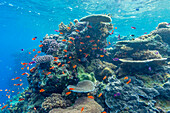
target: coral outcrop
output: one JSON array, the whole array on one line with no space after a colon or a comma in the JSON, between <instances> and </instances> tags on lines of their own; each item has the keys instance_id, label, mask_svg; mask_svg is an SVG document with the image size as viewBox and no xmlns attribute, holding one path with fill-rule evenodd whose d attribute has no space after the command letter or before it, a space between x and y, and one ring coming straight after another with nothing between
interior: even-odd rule
<instances>
[{"instance_id":1,"label":"coral outcrop","mask_svg":"<svg viewBox=\"0 0 170 113\"><path fill-rule=\"evenodd\" d=\"M78 98L75 103L72 107L68 107L67 109L54 109L49 112L50 113L80 113L82 108L83 107L84 107L84 111L83 109L82 113L101 113L103 110L103 108L96 102L92 99L90 99L86 97L80 97L82 98Z\"/></svg>"}]
</instances>

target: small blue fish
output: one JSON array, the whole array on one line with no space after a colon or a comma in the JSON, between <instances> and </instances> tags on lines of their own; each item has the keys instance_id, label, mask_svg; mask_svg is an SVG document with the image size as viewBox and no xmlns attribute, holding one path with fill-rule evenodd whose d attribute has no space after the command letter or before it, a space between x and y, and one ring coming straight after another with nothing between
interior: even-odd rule
<instances>
[{"instance_id":1,"label":"small blue fish","mask_svg":"<svg viewBox=\"0 0 170 113\"><path fill-rule=\"evenodd\" d=\"M136 8L136 11L139 11L139 8Z\"/></svg>"},{"instance_id":2,"label":"small blue fish","mask_svg":"<svg viewBox=\"0 0 170 113\"><path fill-rule=\"evenodd\" d=\"M152 67L147 68L149 69L149 71L153 70L150 68Z\"/></svg>"},{"instance_id":3,"label":"small blue fish","mask_svg":"<svg viewBox=\"0 0 170 113\"><path fill-rule=\"evenodd\" d=\"M21 49L21 51L24 51L24 49Z\"/></svg>"}]
</instances>

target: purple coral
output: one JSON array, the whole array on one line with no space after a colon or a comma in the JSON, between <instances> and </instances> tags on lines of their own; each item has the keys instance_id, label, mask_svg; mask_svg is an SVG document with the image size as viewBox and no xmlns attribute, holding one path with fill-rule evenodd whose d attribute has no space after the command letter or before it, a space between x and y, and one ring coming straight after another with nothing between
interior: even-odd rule
<instances>
[{"instance_id":1,"label":"purple coral","mask_svg":"<svg viewBox=\"0 0 170 113\"><path fill-rule=\"evenodd\" d=\"M54 61L54 57L51 55L45 55L43 56L39 56L35 58L34 57L34 61L36 61L36 63L47 63L52 61L53 59Z\"/></svg>"},{"instance_id":2,"label":"purple coral","mask_svg":"<svg viewBox=\"0 0 170 113\"><path fill-rule=\"evenodd\" d=\"M55 39L45 39L42 43L43 47L42 48L42 52L45 52L47 54L52 54L52 53L57 51L59 47L59 45L56 41Z\"/></svg>"}]
</instances>

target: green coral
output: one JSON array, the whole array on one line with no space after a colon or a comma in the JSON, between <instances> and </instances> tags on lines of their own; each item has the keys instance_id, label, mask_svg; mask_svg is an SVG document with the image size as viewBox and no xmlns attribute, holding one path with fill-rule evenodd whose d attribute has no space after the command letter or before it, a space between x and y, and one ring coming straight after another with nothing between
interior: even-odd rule
<instances>
[{"instance_id":1,"label":"green coral","mask_svg":"<svg viewBox=\"0 0 170 113\"><path fill-rule=\"evenodd\" d=\"M89 73L85 73L83 69L84 68L78 67L78 76L77 76L80 81L87 80L89 80L95 83L96 83L96 79L94 73L93 72Z\"/></svg>"}]
</instances>

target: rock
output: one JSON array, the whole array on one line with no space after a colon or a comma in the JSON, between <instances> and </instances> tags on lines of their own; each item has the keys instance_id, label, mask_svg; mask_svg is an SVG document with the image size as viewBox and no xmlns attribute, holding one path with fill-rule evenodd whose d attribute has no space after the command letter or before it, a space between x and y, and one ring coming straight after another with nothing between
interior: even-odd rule
<instances>
[{"instance_id":1,"label":"rock","mask_svg":"<svg viewBox=\"0 0 170 113\"><path fill-rule=\"evenodd\" d=\"M103 112L103 108L96 102L92 99L86 97L83 97L79 98L76 100L74 105L65 109L53 109L48 113L80 113L82 108L83 106L84 108L84 109L82 113L101 113L102 110Z\"/></svg>"}]
</instances>

